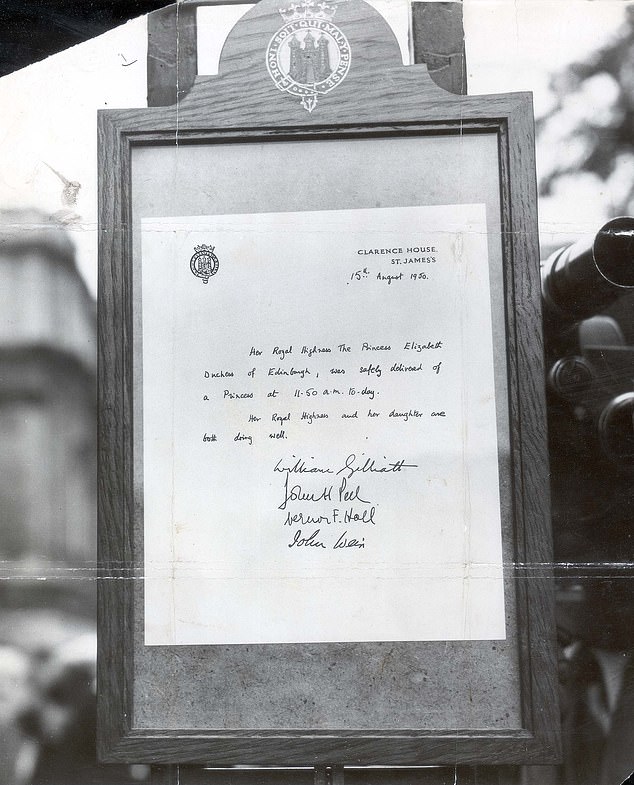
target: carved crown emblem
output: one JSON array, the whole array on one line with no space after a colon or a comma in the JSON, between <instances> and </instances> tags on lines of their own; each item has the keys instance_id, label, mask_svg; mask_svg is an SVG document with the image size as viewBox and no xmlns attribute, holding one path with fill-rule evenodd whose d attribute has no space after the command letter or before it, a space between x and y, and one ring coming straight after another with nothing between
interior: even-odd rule
<instances>
[{"instance_id":1,"label":"carved crown emblem","mask_svg":"<svg viewBox=\"0 0 634 785\"><path fill-rule=\"evenodd\" d=\"M278 9L280 14L285 22L290 22L305 19L320 19L330 21L334 16L337 9L336 2L327 2L324 0L321 2L315 2L315 0L302 0L302 2L291 3L286 9Z\"/></svg>"}]
</instances>

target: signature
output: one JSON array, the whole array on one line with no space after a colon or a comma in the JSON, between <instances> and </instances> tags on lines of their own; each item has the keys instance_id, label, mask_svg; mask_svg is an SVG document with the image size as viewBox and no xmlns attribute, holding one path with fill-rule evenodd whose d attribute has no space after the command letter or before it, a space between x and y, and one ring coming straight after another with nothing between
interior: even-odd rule
<instances>
[{"instance_id":1,"label":"signature","mask_svg":"<svg viewBox=\"0 0 634 785\"><path fill-rule=\"evenodd\" d=\"M289 548L298 547L305 547L323 549L328 548L320 538L320 529L316 529L313 533L305 537L299 530L295 532L293 539L288 545ZM355 548L365 549L365 542L363 537L359 540L353 537L348 537L347 531L340 535L336 542L332 545L332 549Z\"/></svg>"},{"instance_id":2,"label":"signature","mask_svg":"<svg viewBox=\"0 0 634 785\"><path fill-rule=\"evenodd\" d=\"M334 485L326 485L315 491L306 491L301 484L290 485L290 473L287 473L284 484L284 499L277 509L286 510L288 503L293 501L310 502L333 501L333 491L335 494L335 500L341 502L352 502L357 501L363 504L370 504L371 501L361 498L361 488L358 484L356 488L348 487L348 481L344 476L336 490Z\"/></svg>"},{"instance_id":3,"label":"signature","mask_svg":"<svg viewBox=\"0 0 634 785\"><path fill-rule=\"evenodd\" d=\"M352 453L347 456L343 465L337 470L331 467L308 466L306 460L293 455L292 458L296 458L295 462L290 461L288 465L284 465L284 459L280 458L274 467L273 472L292 474L312 474L316 473L342 475L349 479L356 473L396 473L408 468L418 468L417 464L406 464L404 458L385 463L372 458L357 458L356 454Z\"/></svg>"},{"instance_id":4,"label":"signature","mask_svg":"<svg viewBox=\"0 0 634 785\"><path fill-rule=\"evenodd\" d=\"M294 512L288 511L283 526L289 526L299 525L302 526L309 524L326 525L341 523L347 524L352 523L369 523L376 526L375 516L376 512L376 506L359 510L352 507L343 510L340 508L333 508L331 515L313 515L302 512Z\"/></svg>"}]
</instances>

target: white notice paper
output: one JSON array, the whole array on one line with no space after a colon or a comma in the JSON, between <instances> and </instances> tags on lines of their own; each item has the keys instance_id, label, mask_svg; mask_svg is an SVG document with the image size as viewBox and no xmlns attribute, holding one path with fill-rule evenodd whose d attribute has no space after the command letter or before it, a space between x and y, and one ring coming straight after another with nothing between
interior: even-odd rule
<instances>
[{"instance_id":1,"label":"white notice paper","mask_svg":"<svg viewBox=\"0 0 634 785\"><path fill-rule=\"evenodd\" d=\"M144 219L142 223L142 367L142 425L146 643L151 645L499 639L505 636L498 455L485 205L438 206Z\"/></svg>"}]
</instances>

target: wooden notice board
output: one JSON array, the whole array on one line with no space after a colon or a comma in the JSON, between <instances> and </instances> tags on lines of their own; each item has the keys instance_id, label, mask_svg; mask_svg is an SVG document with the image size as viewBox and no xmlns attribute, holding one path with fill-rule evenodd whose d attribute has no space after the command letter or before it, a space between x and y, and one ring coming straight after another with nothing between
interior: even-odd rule
<instances>
[{"instance_id":1,"label":"wooden notice board","mask_svg":"<svg viewBox=\"0 0 634 785\"><path fill-rule=\"evenodd\" d=\"M218 77L201 77L176 106L100 113L100 486L99 705L101 755L110 761L277 765L545 764L558 756L557 709L550 576L550 544L532 114L528 93L458 98L433 85L424 66L403 67L397 43L383 19L361 0L290 6L263 0L233 29L224 47Z\"/></svg>"}]
</instances>

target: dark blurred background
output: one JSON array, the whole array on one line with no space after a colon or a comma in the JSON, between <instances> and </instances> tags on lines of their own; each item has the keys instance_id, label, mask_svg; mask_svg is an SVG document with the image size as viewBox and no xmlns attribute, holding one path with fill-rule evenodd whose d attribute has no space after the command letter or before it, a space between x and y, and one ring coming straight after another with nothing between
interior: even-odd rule
<instances>
[{"instance_id":1,"label":"dark blurred background","mask_svg":"<svg viewBox=\"0 0 634 785\"><path fill-rule=\"evenodd\" d=\"M170 4L162 0L3 0L0 4L0 76L4 75L72 46L97 36L131 19Z\"/></svg>"}]
</instances>

